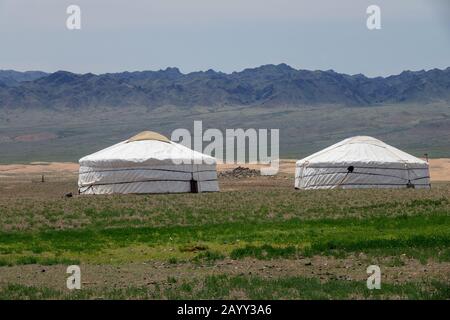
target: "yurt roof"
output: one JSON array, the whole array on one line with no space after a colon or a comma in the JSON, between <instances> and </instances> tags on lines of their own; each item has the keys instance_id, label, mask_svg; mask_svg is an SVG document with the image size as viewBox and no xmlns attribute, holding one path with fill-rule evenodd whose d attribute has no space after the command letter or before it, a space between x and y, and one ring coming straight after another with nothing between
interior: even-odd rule
<instances>
[{"instance_id":1,"label":"yurt roof","mask_svg":"<svg viewBox=\"0 0 450 320\"><path fill-rule=\"evenodd\" d=\"M170 140L166 137L156 132L150 131L143 131L132 137L127 140L127 142L141 141L148 140L155 140L165 142L170 142Z\"/></svg>"},{"instance_id":2,"label":"yurt roof","mask_svg":"<svg viewBox=\"0 0 450 320\"><path fill-rule=\"evenodd\" d=\"M365 163L415 163L426 164L426 161L420 159L398 149L372 137L366 136L356 136L354 137L348 138L298 161L297 164L302 164L306 162L311 163L350 163L354 162Z\"/></svg>"},{"instance_id":3,"label":"yurt roof","mask_svg":"<svg viewBox=\"0 0 450 320\"><path fill-rule=\"evenodd\" d=\"M126 140L84 157L79 160L80 165L89 166L110 166L114 167L129 164L147 164L151 163L166 164L173 164L173 160L181 161L198 160L208 161L208 163L215 163L215 159L209 156L193 150L182 145L171 141L161 134L150 131L144 131Z\"/></svg>"}]
</instances>

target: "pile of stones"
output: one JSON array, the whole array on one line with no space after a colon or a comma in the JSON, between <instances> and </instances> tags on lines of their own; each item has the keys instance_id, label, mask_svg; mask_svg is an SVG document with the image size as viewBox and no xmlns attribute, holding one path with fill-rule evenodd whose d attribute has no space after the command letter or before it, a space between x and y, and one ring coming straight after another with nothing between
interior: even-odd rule
<instances>
[{"instance_id":1,"label":"pile of stones","mask_svg":"<svg viewBox=\"0 0 450 320\"><path fill-rule=\"evenodd\" d=\"M240 166L236 168L235 169L221 172L218 173L218 177L221 178L233 178L237 179L242 178L246 178L260 176L260 171L255 169L251 169L246 167L242 167Z\"/></svg>"}]
</instances>

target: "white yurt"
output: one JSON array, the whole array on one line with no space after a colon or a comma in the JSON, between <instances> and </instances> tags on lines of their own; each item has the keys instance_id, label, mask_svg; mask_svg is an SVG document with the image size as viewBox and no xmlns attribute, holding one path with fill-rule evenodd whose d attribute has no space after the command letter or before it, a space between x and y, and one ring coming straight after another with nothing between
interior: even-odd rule
<instances>
[{"instance_id":1,"label":"white yurt","mask_svg":"<svg viewBox=\"0 0 450 320\"><path fill-rule=\"evenodd\" d=\"M174 143L164 136L150 131L144 131L129 139L84 157L79 160L80 167L78 185L80 194L144 193L155 193L212 192L219 191L216 168L216 162L214 158L192 150L180 144Z\"/></svg>"},{"instance_id":2,"label":"white yurt","mask_svg":"<svg viewBox=\"0 0 450 320\"><path fill-rule=\"evenodd\" d=\"M429 167L427 162L404 152L377 139L366 136L356 136L344 140L296 162L295 181L295 189L301 189L370 188L430 188Z\"/></svg>"}]
</instances>

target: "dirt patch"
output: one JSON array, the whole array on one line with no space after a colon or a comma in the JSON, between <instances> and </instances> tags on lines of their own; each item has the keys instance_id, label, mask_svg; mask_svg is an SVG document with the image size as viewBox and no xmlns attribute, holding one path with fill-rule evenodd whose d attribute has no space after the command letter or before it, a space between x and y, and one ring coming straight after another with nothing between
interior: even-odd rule
<instances>
[{"instance_id":1,"label":"dirt patch","mask_svg":"<svg viewBox=\"0 0 450 320\"><path fill-rule=\"evenodd\" d=\"M130 286L163 285L167 284L169 278L173 278L178 281L200 279L210 275L226 274L230 276L258 276L266 279L301 276L318 278L322 281L335 280L366 281L367 277L366 268L370 263L363 257L355 256L342 259L320 256L315 256L311 258L303 258L294 260L280 259L267 261L254 259L233 260L227 259L208 264L184 263L173 264L166 262L155 261L120 265L81 265L82 277L82 283L85 288L125 288ZM391 257L378 258L382 274L382 282L389 283L404 283L414 281L425 281L429 279L439 279L443 282L450 282L450 263L430 262L423 264L416 260L403 257L401 266L389 266ZM66 266L60 265L49 266L31 265L24 266L0 267L0 285L11 283L49 287L62 290L66 289Z\"/></svg>"},{"instance_id":2,"label":"dirt patch","mask_svg":"<svg viewBox=\"0 0 450 320\"><path fill-rule=\"evenodd\" d=\"M16 175L27 174L51 173L55 172L62 173L66 172L69 173L73 173L78 172L79 166L77 163L65 162L35 162L28 164L14 164L0 165L0 174Z\"/></svg>"},{"instance_id":3,"label":"dirt patch","mask_svg":"<svg viewBox=\"0 0 450 320\"><path fill-rule=\"evenodd\" d=\"M431 181L450 181L450 159L448 158L442 158L440 159L432 159L429 161L430 165L430 173Z\"/></svg>"}]
</instances>

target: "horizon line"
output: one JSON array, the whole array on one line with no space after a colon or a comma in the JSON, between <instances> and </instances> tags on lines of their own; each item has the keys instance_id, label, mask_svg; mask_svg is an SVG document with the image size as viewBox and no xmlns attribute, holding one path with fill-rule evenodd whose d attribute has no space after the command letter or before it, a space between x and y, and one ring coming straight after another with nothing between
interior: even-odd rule
<instances>
[{"instance_id":1,"label":"horizon line","mask_svg":"<svg viewBox=\"0 0 450 320\"><path fill-rule=\"evenodd\" d=\"M98 73L89 72L81 73L62 69L52 72L40 70L26 70L4 69L0 69L0 72L17 72L21 73L34 72L40 72L45 73L48 75L54 74L60 72L65 72L77 75L84 75L91 74L95 76L109 75L113 74L130 73L153 72L164 72L172 70L175 70L182 75L188 75L190 74L211 72L227 75L231 75L237 73L241 73L247 70L253 70L258 69L264 67L272 66L277 67L284 66L288 67L293 70L298 71L321 72L330 72L337 73L342 75L355 76L361 75L365 77L370 79L381 78L387 78L393 76L397 76L403 73L408 72L414 73L427 72L435 70L444 71L450 69L450 66L441 69L436 67L428 69L412 70L408 69L404 70L399 73L382 76L368 76L362 73L349 74L349 73L335 71L334 69L329 69L325 70L317 69L314 70L310 69L297 69L293 67L286 63L281 63L277 64L265 64L255 67L249 67L242 69L238 71L226 72L216 70L211 68L206 70L201 70L193 71L185 73L181 71L179 67L168 66L164 69L154 70L145 69L128 71L129 70Z\"/></svg>"}]
</instances>

